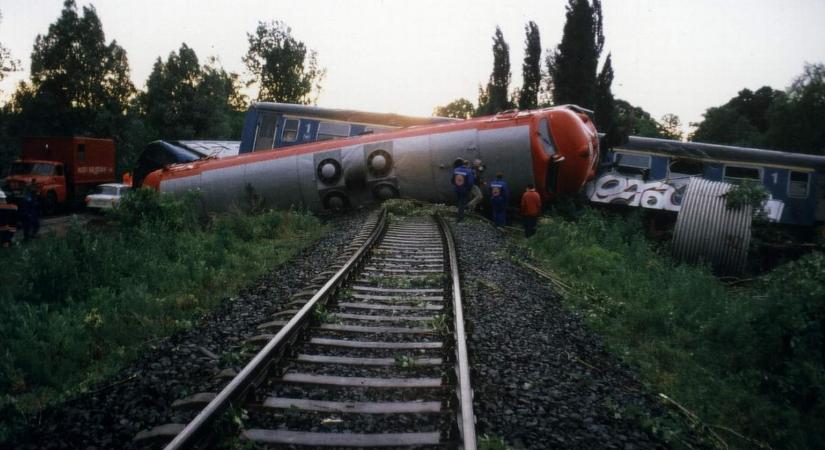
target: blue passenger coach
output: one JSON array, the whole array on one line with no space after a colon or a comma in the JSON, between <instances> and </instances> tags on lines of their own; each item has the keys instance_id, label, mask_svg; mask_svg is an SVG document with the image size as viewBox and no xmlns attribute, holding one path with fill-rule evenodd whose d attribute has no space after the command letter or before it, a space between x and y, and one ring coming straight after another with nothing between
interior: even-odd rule
<instances>
[{"instance_id":1,"label":"blue passenger coach","mask_svg":"<svg viewBox=\"0 0 825 450\"><path fill-rule=\"evenodd\" d=\"M764 208L770 220L783 224L809 226L825 221L825 157L821 156L747 148L631 136L627 143L603 152L601 176L587 189L591 201L602 203L617 203L656 209L678 211L689 178L698 176L710 180L739 184L747 180L762 184L771 196Z\"/></svg>"},{"instance_id":2,"label":"blue passenger coach","mask_svg":"<svg viewBox=\"0 0 825 450\"><path fill-rule=\"evenodd\" d=\"M394 114L365 112L352 110L323 108L312 106L265 102L258 102L251 106L246 116L242 133L240 154L263 150L287 147L314 142L388 131L418 125L425 125L455 121L456 119L437 117L417 117Z\"/></svg>"}]
</instances>

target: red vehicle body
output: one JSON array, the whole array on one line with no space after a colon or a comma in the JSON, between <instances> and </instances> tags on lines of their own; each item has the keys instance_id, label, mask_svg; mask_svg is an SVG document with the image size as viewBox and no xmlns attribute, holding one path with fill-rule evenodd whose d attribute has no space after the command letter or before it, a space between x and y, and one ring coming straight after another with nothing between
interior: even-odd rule
<instances>
[{"instance_id":1,"label":"red vehicle body","mask_svg":"<svg viewBox=\"0 0 825 450\"><path fill-rule=\"evenodd\" d=\"M14 200L21 198L33 183L41 204L46 211L53 211L56 207L82 200L91 189L100 184L115 181L115 149L113 140L81 137L40 137L36 138L24 138L20 158L12 164L11 169L5 183L4 190Z\"/></svg>"}]
</instances>

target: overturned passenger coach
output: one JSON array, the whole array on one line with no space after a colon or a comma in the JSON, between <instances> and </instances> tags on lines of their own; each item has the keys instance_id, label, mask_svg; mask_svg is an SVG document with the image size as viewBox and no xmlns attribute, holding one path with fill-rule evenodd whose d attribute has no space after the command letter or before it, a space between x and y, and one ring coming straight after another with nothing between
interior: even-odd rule
<instances>
[{"instance_id":1,"label":"overturned passenger coach","mask_svg":"<svg viewBox=\"0 0 825 450\"><path fill-rule=\"evenodd\" d=\"M148 175L143 184L163 192L178 193L193 190L199 191L207 208L214 210L226 209L243 198L251 188L271 207L302 207L313 210L336 209L363 205L396 197L410 198L433 202L453 202L454 194L450 180L454 161L458 158L484 161L488 174L503 173L514 192L519 192L533 183L545 201L558 194L578 191L589 180L594 178L599 158L599 137L587 111L572 105L533 111L513 111L476 119L415 125L369 134L269 149L283 140L283 126L255 127L254 142L241 141L241 154L220 159L208 159L167 166ZM302 129L297 127L296 140Z\"/></svg>"}]
</instances>

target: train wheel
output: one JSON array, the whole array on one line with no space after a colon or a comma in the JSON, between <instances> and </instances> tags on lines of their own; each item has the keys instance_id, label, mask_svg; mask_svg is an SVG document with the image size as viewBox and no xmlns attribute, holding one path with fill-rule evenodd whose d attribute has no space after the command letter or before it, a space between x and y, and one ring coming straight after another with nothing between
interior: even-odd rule
<instances>
[{"instance_id":1,"label":"train wheel","mask_svg":"<svg viewBox=\"0 0 825 450\"><path fill-rule=\"evenodd\" d=\"M392 156L384 150L379 149L374 151L368 156L367 165L371 175L377 178L383 177L389 174L393 164Z\"/></svg>"},{"instance_id":2,"label":"train wheel","mask_svg":"<svg viewBox=\"0 0 825 450\"><path fill-rule=\"evenodd\" d=\"M341 211L349 207L349 200L346 195L340 192L333 192L326 195L323 199L323 203L324 207L330 210L337 211Z\"/></svg>"},{"instance_id":3,"label":"train wheel","mask_svg":"<svg viewBox=\"0 0 825 450\"><path fill-rule=\"evenodd\" d=\"M377 199L381 201L399 197L399 193L396 187L390 184L382 183L374 186L372 190L373 194Z\"/></svg>"},{"instance_id":4,"label":"train wheel","mask_svg":"<svg viewBox=\"0 0 825 450\"><path fill-rule=\"evenodd\" d=\"M325 184L334 184L340 179L342 170L341 169L341 165L336 159L328 158L323 160L318 164L317 173L318 178Z\"/></svg>"}]
</instances>

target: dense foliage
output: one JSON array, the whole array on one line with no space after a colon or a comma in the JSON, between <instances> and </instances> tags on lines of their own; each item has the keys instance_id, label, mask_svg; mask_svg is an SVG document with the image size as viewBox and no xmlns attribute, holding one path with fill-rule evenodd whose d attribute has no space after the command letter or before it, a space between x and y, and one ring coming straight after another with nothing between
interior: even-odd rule
<instances>
[{"instance_id":1,"label":"dense foliage","mask_svg":"<svg viewBox=\"0 0 825 450\"><path fill-rule=\"evenodd\" d=\"M243 200L236 211L219 215L203 214L196 196L179 199L161 198L152 190L139 190L125 200L98 230L74 224L61 236L43 237L27 245L0 252L0 317L0 341L4 342L0 356L0 416L9 421L18 416L16 411L37 408L41 398L51 399L63 392L81 390L141 350L146 342L188 327L202 314L235 290L289 257L318 236L321 229L316 218L301 213L264 210L254 213L243 212ZM0 422L0 438L5 424Z\"/></svg>"},{"instance_id":2,"label":"dense foliage","mask_svg":"<svg viewBox=\"0 0 825 450\"><path fill-rule=\"evenodd\" d=\"M696 129L690 137L694 141L743 146L760 147L802 153L825 154L825 128L821 126L825 121L825 64L806 64L801 75L797 77L786 91L775 90L766 86L754 91L745 88L724 105L707 109L703 121L696 124Z\"/></svg>"},{"instance_id":3,"label":"dense foliage","mask_svg":"<svg viewBox=\"0 0 825 450\"><path fill-rule=\"evenodd\" d=\"M115 42L106 43L101 22L93 6L84 7L79 15L74 0L66 0L60 17L49 28L48 33L37 36L31 56L30 83L22 83L14 95L14 108L23 116L21 132L28 135L64 135L81 134L114 135L120 120L128 109L129 101L135 90L129 78L130 72L125 50Z\"/></svg>"},{"instance_id":4,"label":"dense foliage","mask_svg":"<svg viewBox=\"0 0 825 450\"><path fill-rule=\"evenodd\" d=\"M114 138L117 150L117 173L131 170L144 146L154 139L239 139L247 100L242 94L239 75L221 69L213 56L202 65L194 51L184 43L178 52L172 52L165 61L158 59L148 80L146 92L140 92L131 84L129 64L125 50L114 41L106 42L101 22L93 6L78 8L74 0L65 0L61 14L44 35L38 35L33 48L30 80L20 83L9 102L0 110L0 171L19 154L20 138L26 136L62 136L71 135ZM244 60L252 74L250 82L259 86L262 99L308 104L317 96L324 71L317 67L316 55L291 36L291 29L279 22L273 24L259 24L255 34L249 34L250 48ZM19 65L0 44L0 78Z\"/></svg>"},{"instance_id":5,"label":"dense foliage","mask_svg":"<svg viewBox=\"0 0 825 450\"><path fill-rule=\"evenodd\" d=\"M210 65L201 66L194 51L184 43L177 53L171 52L165 63L158 58L148 79L146 92L141 94L139 100L147 124L165 139L224 139L237 138L236 130L240 129L240 122L246 102L241 94L237 75L227 73L221 68Z\"/></svg>"},{"instance_id":6,"label":"dense foliage","mask_svg":"<svg viewBox=\"0 0 825 450\"><path fill-rule=\"evenodd\" d=\"M704 114L704 120L698 124L691 136L691 140L702 142L757 147L762 147L766 146L765 135L769 127L768 119L769 111L776 100L784 94L766 86L754 91L745 88L723 106L708 108Z\"/></svg>"},{"instance_id":7,"label":"dense foliage","mask_svg":"<svg viewBox=\"0 0 825 450\"><path fill-rule=\"evenodd\" d=\"M674 263L663 249L658 249L645 240L639 215L623 221L588 210L575 219L544 219L530 245L540 260L575 286L567 299L607 340L616 353L638 368L645 381L657 392L663 393L695 414L708 441L725 441L735 448L754 448L759 440L777 448L817 448L825 438L825 359L825 255L815 252L757 279L750 287L730 288L713 276L708 269ZM651 424L677 445L684 436L684 430L674 424Z\"/></svg>"}]
</instances>

